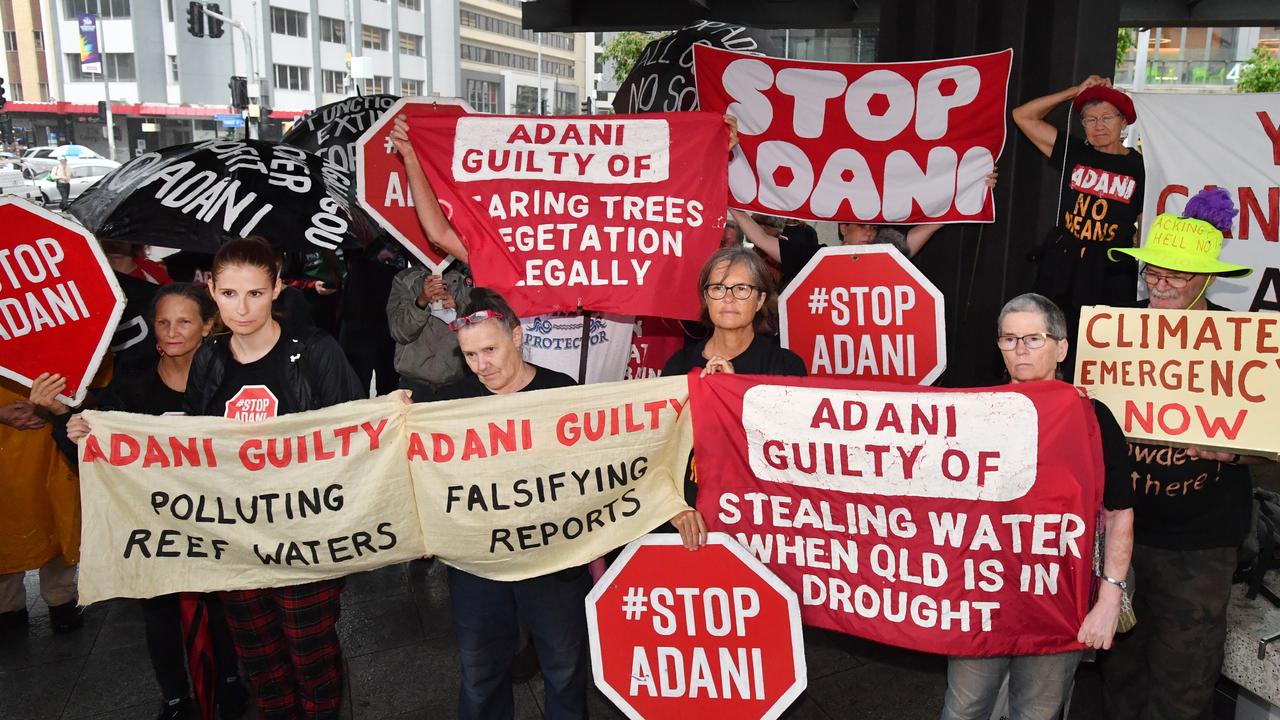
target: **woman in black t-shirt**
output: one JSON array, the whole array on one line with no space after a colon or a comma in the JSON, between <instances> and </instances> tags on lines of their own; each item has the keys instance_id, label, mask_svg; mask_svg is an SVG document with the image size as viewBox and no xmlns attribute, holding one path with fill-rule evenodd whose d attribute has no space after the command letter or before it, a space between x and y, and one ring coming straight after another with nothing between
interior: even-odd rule
<instances>
[{"instance_id":1,"label":"woman in black t-shirt","mask_svg":"<svg viewBox=\"0 0 1280 720\"><path fill-rule=\"evenodd\" d=\"M1083 652L1073 651L1053 654L1004 657L949 657L948 683L941 720L990 716L1006 672L1009 678L1010 716L1030 718L1058 718ZM1103 507L1106 541L1097 599L1078 630L1077 641L1093 649L1110 648L1123 606L1131 552L1134 495L1128 468L1127 449L1122 432L1107 407L1095 401L1105 472ZM1012 384L1056 380L1058 367L1067 355L1066 321L1061 310L1041 294L1028 293L1011 299L1002 309L997 322L997 342Z\"/></svg>"},{"instance_id":2,"label":"woman in black t-shirt","mask_svg":"<svg viewBox=\"0 0 1280 720\"><path fill-rule=\"evenodd\" d=\"M226 243L215 256L209 290L230 333L212 338L196 353L183 403L188 414L220 416L248 423L284 414L307 411L367 397L336 341L319 329L284 326L272 316L273 301L282 293L276 254L262 238L244 238ZM345 581L336 579L283 587L222 592L232 633L255 692L259 719L337 719L342 704L342 654L336 627L340 612L340 596Z\"/></svg>"},{"instance_id":3,"label":"woman in black t-shirt","mask_svg":"<svg viewBox=\"0 0 1280 720\"><path fill-rule=\"evenodd\" d=\"M662 376L684 374L701 367L704 375L717 373L764 374L803 376L807 374L803 360L796 354L779 346L775 338L762 333L776 330L777 294L770 275L757 254L743 246L720 249L708 259L700 274L701 322L713 330L710 336L675 353L664 366Z\"/></svg>"},{"instance_id":4,"label":"woman in black t-shirt","mask_svg":"<svg viewBox=\"0 0 1280 720\"><path fill-rule=\"evenodd\" d=\"M155 338L155 352L141 353L115 366L110 382L96 398L96 409L155 415L181 414L191 364L202 341L211 333L216 321L216 306L204 288L188 283L177 283L158 288L145 314ZM140 600L149 656L164 699L157 720L180 720L196 716L186 666L187 651L182 620L183 608L192 609L204 604L214 658L216 685L206 690L213 693L223 718L237 718L246 710L249 696L238 676L238 661L221 602L215 593L168 594ZM37 377L32 389L32 399L56 416L54 437L74 465L76 458L74 445L90 432L89 425L81 414L70 415L69 409L54 398L65 389L66 381L62 376L45 374Z\"/></svg>"},{"instance_id":5,"label":"woman in black t-shirt","mask_svg":"<svg viewBox=\"0 0 1280 720\"><path fill-rule=\"evenodd\" d=\"M1062 308L1074 332L1080 306L1102 304L1128 307L1134 301L1137 289L1137 265L1131 260L1113 263L1107 260L1108 249L1134 246L1136 227L1142 216L1145 174L1141 155L1122 144L1123 130L1137 119L1130 97L1110 86L1110 80L1092 75L1079 85L1029 101L1011 112L1016 125L1048 159L1061 180L1055 229L1038 251L1038 271L1034 291L1050 298ZM1061 131L1043 119L1053 108L1070 99L1085 132L1084 141Z\"/></svg>"}]
</instances>

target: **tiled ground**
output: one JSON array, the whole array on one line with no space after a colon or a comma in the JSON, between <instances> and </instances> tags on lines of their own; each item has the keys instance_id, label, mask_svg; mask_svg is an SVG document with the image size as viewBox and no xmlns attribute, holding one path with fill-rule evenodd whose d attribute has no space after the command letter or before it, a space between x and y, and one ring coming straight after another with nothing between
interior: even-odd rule
<instances>
[{"instance_id":1,"label":"tiled ground","mask_svg":"<svg viewBox=\"0 0 1280 720\"><path fill-rule=\"evenodd\" d=\"M343 599L344 610L340 628L348 664L348 716L352 720L440 719L454 717L458 670L443 568L437 564L413 563L351 577ZM159 704L158 691L146 656L141 615L133 602L115 600L88 609L85 628L71 635L55 636L50 632L46 607L36 593L34 573L27 577L33 624L27 632L0 636L0 720L153 720ZM810 688L784 717L796 720L849 718L894 720L937 718L945 684L945 659L872 644L847 636L813 630L805 632ZM1091 664L1080 669L1070 719L1091 720L1101 717L1098 678ZM532 682L517 687L516 714L519 719L541 718L541 679ZM603 697L593 693L593 718L621 718ZM1224 720L1232 716L1231 704L1224 696L1217 717Z\"/></svg>"}]
</instances>

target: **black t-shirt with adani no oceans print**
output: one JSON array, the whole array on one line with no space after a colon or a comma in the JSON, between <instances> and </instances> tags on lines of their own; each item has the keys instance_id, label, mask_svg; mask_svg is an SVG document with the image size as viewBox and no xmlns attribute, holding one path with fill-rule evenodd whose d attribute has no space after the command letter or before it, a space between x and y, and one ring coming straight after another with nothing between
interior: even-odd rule
<instances>
[{"instance_id":1,"label":"black t-shirt with adani no oceans print","mask_svg":"<svg viewBox=\"0 0 1280 720\"><path fill-rule=\"evenodd\" d=\"M1117 247L1134 247L1135 222L1143 210L1145 174L1142 156L1133 149L1123 155L1104 153L1094 149L1078 138L1060 131L1049 159L1052 168L1063 174L1061 186L1061 210L1057 223L1080 241L1105 243ZM1063 151L1067 154L1065 171L1063 167Z\"/></svg>"}]
</instances>

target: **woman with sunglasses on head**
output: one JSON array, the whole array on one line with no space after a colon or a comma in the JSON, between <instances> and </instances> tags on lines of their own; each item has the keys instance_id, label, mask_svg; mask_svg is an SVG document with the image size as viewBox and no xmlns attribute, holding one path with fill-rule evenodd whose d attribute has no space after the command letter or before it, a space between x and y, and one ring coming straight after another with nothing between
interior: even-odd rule
<instances>
[{"instance_id":1,"label":"woman with sunglasses on head","mask_svg":"<svg viewBox=\"0 0 1280 720\"><path fill-rule=\"evenodd\" d=\"M367 397L337 342L318 328L293 328L272 316L273 303L282 291L277 254L263 238L253 237L230 241L215 255L209 289L229 334L213 336L194 356L183 404L188 415L209 415L250 422L290 413L313 410ZM343 579L335 579L284 587L229 591L222 594L234 640L254 690L260 720L337 719L342 701L342 658L337 630ZM275 400L262 405L263 395Z\"/></svg>"},{"instance_id":2,"label":"woman with sunglasses on head","mask_svg":"<svg viewBox=\"0 0 1280 720\"><path fill-rule=\"evenodd\" d=\"M948 680L941 720L986 720L990 718L1005 675L1009 678L1009 717L1025 720L1055 720L1059 718L1083 650L1037 655L982 657L949 657ZM1105 470L1102 508L1105 538L1097 598L1078 630L1077 641L1090 649L1110 649L1126 600L1124 596L1133 544L1133 507L1136 502L1124 434L1106 406L1096 401L1092 404L1099 425L1099 438ZM1001 352L1011 384L1059 380L1058 366L1068 356L1067 323L1062 311L1046 297L1029 292L1007 302L998 316L996 345Z\"/></svg>"},{"instance_id":3,"label":"woman with sunglasses on head","mask_svg":"<svg viewBox=\"0 0 1280 720\"><path fill-rule=\"evenodd\" d=\"M158 288L146 313L156 341L154 353L139 354L116 365L109 384L97 398L96 409L157 415L181 414L192 361L205 338L211 334L216 322L217 308L205 288L188 283L175 283ZM217 682L209 691L213 693L222 720L241 717L247 708L249 696L238 676L238 660L220 599L213 593L166 594L141 600L148 654L164 699L157 720L180 720L197 717L186 667L187 652L182 621L183 604L196 602L205 604ZM82 414L69 415L70 410L55 398L66 389L66 377L45 373L36 378L31 391L31 399L57 417L56 424L66 418L65 428L55 427L55 438L74 464L76 458L75 448L62 441L63 437L77 445L91 430Z\"/></svg>"}]
</instances>

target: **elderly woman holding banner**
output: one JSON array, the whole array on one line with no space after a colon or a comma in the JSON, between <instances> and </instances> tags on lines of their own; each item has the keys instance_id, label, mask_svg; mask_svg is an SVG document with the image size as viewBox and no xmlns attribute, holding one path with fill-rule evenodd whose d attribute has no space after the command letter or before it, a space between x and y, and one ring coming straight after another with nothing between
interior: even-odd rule
<instances>
[{"instance_id":1,"label":"elderly woman holding banner","mask_svg":"<svg viewBox=\"0 0 1280 720\"><path fill-rule=\"evenodd\" d=\"M991 716L1003 679L1008 675L1010 707L1008 716L1017 720L1050 720L1059 717L1083 651L1061 653L1010 657L950 657L948 668L948 683L941 720L985 720ZM1105 547L1098 579L1098 597L1079 629L1077 640L1090 649L1109 649L1125 604L1126 578L1131 553L1134 496L1124 436L1107 407L1095 401L1105 472L1103 504ZM1068 349L1067 324L1061 310L1044 296L1028 293L1008 301L998 317L996 345L1001 351L1011 383L1053 381Z\"/></svg>"}]
</instances>

